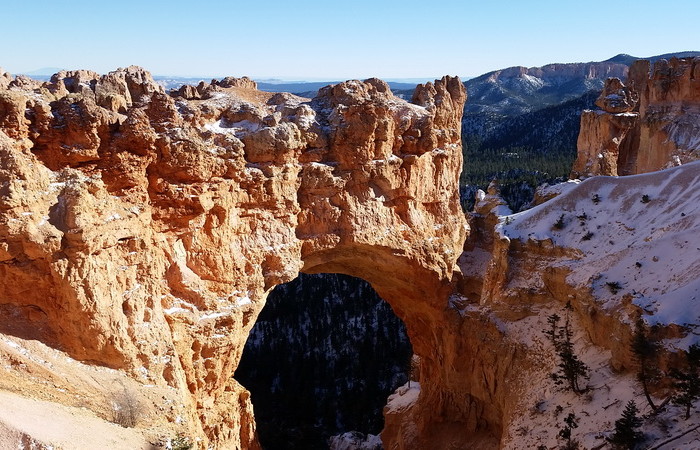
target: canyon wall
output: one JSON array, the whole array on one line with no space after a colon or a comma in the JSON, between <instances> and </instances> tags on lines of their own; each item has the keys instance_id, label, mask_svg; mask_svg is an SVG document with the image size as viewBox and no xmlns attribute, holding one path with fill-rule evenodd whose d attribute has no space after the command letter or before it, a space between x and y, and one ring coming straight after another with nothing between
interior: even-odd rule
<instances>
[{"instance_id":1,"label":"canyon wall","mask_svg":"<svg viewBox=\"0 0 700 450\"><path fill-rule=\"evenodd\" d=\"M142 410L137 425L152 442L180 433L193 438L200 448L258 448L249 393L232 377L249 332L271 288L294 278L300 271L344 273L366 279L405 322L415 352L423 357L429 388L421 398L423 439L428 439L432 423L445 419L464 424L464 434L487 422L468 405L453 414L455 395L462 390L444 360L457 339L441 326L451 315L445 310L458 257L468 229L458 201L458 177L461 166L460 121L466 95L460 79L448 77L417 87L412 104L397 99L382 80L350 81L322 89L314 100L257 91L252 80L228 78L166 94L141 67L129 67L102 76L90 71L59 72L44 84L22 77L5 77L0 95L0 283L0 308L13 321L4 323L0 332L8 337L2 355L7 373L1 388L73 406L85 406L104 419L115 409L113 395L134 397ZM53 362L69 358L73 367L59 376ZM83 379L88 371L100 387Z\"/></svg>"},{"instance_id":2,"label":"canyon wall","mask_svg":"<svg viewBox=\"0 0 700 450\"><path fill-rule=\"evenodd\" d=\"M584 111L581 117L581 129L578 140L578 157L572 169L572 178L599 175L628 175L650 172L700 159L700 72L700 57L665 60L661 59L650 66L649 61L639 60L631 65L625 86L617 78L609 79L601 96L596 104L602 109L595 111Z\"/></svg>"}]
</instances>

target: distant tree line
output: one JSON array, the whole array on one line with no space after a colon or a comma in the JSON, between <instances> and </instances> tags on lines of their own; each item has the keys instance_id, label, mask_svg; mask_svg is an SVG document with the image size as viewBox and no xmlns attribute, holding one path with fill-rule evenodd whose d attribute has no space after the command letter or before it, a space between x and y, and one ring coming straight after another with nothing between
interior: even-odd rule
<instances>
[{"instance_id":1,"label":"distant tree line","mask_svg":"<svg viewBox=\"0 0 700 450\"><path fill-rule=\"evenodd\" d=\"M463 124L463 143L464 165L460 181L463 207L469 211L473 206L473 193L478 189L486 189L492 180L498 179L501 187L501 194L514 212L527 208L532 200L536 187L544 183L560 182L567 179L576 156L576 144L580 128L580 115L583 110L592 107L599 92L591 91L578 98L564 103L514 117L487 115L466 115Z\"/></svg>"}]
</instances>

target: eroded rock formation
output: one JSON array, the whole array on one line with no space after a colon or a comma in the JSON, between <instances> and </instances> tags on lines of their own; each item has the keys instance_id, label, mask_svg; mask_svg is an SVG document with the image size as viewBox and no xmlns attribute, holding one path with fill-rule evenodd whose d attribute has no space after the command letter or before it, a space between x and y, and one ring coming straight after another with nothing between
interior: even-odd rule
<instances>
[{"instance_id":1,"label":"eroded rock formation","mask_svg":"<svg viewBox=\"0 0 700 450\"><path fill-rule=\"evenodd\" d=\"M631 65L625 86L616 78L609 79L597 104L602 109L598 111L584 111L581 117L581 130L578 141L578 156L572 171L572 177L599 175L629 175L649 172L695 160L700 158L700 79L700 58L673 58L669 61L663 59L658 61L651 67L648 61L640 60Z\"/></svg>"},{"instance_id":2,"label":"eroded rock formation","mask_svg":"<svg viewBox=\"0 0 700 450\"><path fill-rule=\"evenodd\" d=\"M367 279L405 322L416 353L422 356L429 386L424 395L420 439L429 439L435 422L445 419L464 425L464 434L489 424L478 407L455 406L456 395L469 397L444 360L459 340L440 324L450 319L445 307L467 227L460 209L457 186L461 166L460 119L466 95L460 79L447 77L418 87L412 104L395 98L382 80L350 81L325 88L311 101L290 95L259 92L248 79L226 79L167 95L142 68L130 67L101 76L89 71L60 72L47 83L11 81L0 94L0 271L0 307L16 320L0 329L5 335L41 341L49 352L58 350L73 359L97 368L135 391L146 412L143 427L153 434L184 432L204 448L256 448L255 426L248 392L232 378L247 336L271 288L294 278L299 271L345 273ZM4 388L36 393L53 369L12 354L33 373L22 382L15 376ZM82 404L105 417L105 406L82 399ZM87 385L76 383L71 394L86 397ZM66 395L55 401L78 404Z\"/></svg>"}]
</instances>

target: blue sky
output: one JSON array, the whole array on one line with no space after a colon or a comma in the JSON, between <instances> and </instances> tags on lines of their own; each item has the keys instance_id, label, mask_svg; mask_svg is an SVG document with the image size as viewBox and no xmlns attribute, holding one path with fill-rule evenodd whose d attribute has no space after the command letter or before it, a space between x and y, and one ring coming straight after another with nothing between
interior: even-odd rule
<instances>
[{"instance_id":1,"label":"blue sky","mask_svg":"<svg viewBox=\"0 0 700 450\"><path fill-rule=\"evenodd\" d=\"M15 74L45 67L88 68L102 73L132 64L143 66L154 74L209 77L225 75L298 79L397 78L437 77L445 74L472 76L514 65L537 66L548 63L602 60L621 53L643 56L686 50L700 50L700 36L697 19L700 15L700 0L634 1L565 0L495 1L415 1L373 0L335 1L305 0L187 1L173 0L166 2L124 0L108 2L79 0L69 1L17 1L2 9L3 44L0 53L0 66Z\"/></svg>"}]
</instances>

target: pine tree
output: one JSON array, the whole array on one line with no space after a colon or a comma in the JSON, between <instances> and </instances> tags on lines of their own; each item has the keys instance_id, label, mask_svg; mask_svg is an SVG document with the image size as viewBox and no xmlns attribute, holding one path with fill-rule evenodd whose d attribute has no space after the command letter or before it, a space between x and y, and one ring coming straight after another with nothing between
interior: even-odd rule
<instances>
[{"instance_id":1,"label":"pine tree","mask_svg":"<svg viewBox=\"0 0 700 450\"><path fill-rule=\"evenodd\" d=\"M689 419L692 406L700 397L700 344L691 345L686 354L686 368L683 370L676 369L671 372L671 376L675 379L674 386L678 393L672 398L675 405L686 407L685 420Z\"/></svg>"},{"instance_id":2,"label":"pine tree","mask_svg":"<svg viewBox=\"0 0 700 450\"><path fill-rule=\"evenodd\" d=\"M564 420L564 425L559 431L559 437L565 440L565 444L560 448L563 450L574 450L578 449L578 441L572 439L572 430L578 427L578 420L574 413L569 413Z\"/></svg>"},{"instance_id":3,"label":"pine tree","mask_svg":"<svg viewBox=\"0 0 700 450\"><path fill-rule=\"evenodd\" d=\"M581 378L586 378L588 373L587 367L578 357L573 351L573 346L566 346L559 354L561 361L559 365L559 372L555 378L555 382L560 381L560 383L566 382L571 390L577 393L581 393L586 390L581 389L579 382Z\"/></svg>"},{"instance_id":4,"label":"pine tree","mask_svg":"<svg viewBox=\"0 0 700 450\"><path fill-rule=\"evenodd\" d=\"M548 337L549 337L555 347L560 360L558 373L550 374L556 385L566 384L570 389L576 393L581 393L586 390L580 388L580 379L588 377L588 368L586 364L581 361L574 351L574 347L572 341L573 333L571 330L569 312L573 310L569 302L566 306L565 322L563 326L558 326L560 318L558 315L554 314L548 317L548 323L550 327L543 332Z\"/></svg>"},{"instance_id":5,"label":"pine tree","mask_svg":"<svg viewBox=\"0 0 700 450\"><path fill-rule=\"evenodd\" d=\"M637 429L642 425L642 420L637 415L639 411L634 401L630 400L627 404L620 419L615 422L615 431L608 441L613 444L616 448L632 450L644 439L643 433Z\"/></svg>"},{"instance_id":6,"label":"pine tree","mask_svg":"<svg viewBox=\"0 0 700 450\"><path fill-rule=\"evenodd\" d=\"M641 384L648 403L655 413L658 409L652 399L649 390L649 385L658 379L660 372L657 366L658 348L658 344L650 339L648 335L643 321L640 316L635 323L635 330L632 342L632 350L637 360L639 367L637 377Z\"/></svg>"},{"instance_id":7,"label":"pine tree","mask_svg":"<svg viewBox=\"0 0 700 450\"><path fill-rule=\"evenodd\" d=\"M550 327L543 332L549 339L552 343L555 348L557 347L558 339L559 328L559 324L560 316L556 314L551 314L553 315L548 316L547 321Z\"/></svg>"}]
</instances>

